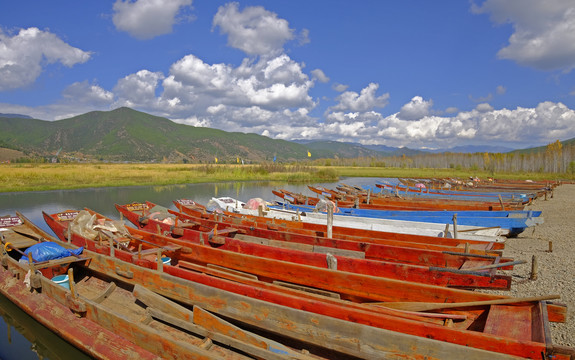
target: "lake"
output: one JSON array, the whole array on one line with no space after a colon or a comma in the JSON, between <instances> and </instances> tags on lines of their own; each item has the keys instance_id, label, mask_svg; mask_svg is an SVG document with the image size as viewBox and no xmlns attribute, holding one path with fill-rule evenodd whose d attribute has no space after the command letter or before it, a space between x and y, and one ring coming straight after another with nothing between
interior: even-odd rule
<instances>
[{"instance_id":1,"label":"lake","mask_svg":"<svg viewBox=\"0 0 575 360\"><path fill-rule=\"evenodd\" d=\"M53 234L42 218L42 211L54 213L70 209L78 210L88 208L112 218L120 219L114 204L149 201L176 210L172 201L183 198L191 199L205 205L211 197L227 196L244 201L257 197L270 201L279 199L272 194L272 190L283 189L312 196L316 196L307 188L307 184L291 184L268 182L227 182L221 183L187 184L182 185L100 188L38 192L0 193L0 216L14 215L17 210L40 227ZM88 357L61 339L23 312L0 294L0 359L5 360L46 359L88 359ZM340 181L350 185L373 185L378 178L347 178ZM314 186L323 186L333 189L337 183L315 183Z\"/></svg>"}]
</instances>

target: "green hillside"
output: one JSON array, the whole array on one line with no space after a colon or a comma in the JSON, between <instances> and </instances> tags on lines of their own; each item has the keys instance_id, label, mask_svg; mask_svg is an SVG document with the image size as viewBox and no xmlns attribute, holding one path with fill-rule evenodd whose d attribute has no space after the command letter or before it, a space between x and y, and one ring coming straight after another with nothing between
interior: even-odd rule
<instances>
[{"instance_id":1,"label":"green hillside","mask_svg":"<svg viewBox=\"0 0 575 360\"><path fill-rule=\"evenodd\" d=\"M0 127L7 130L0 133L0 147L15 149L43 155L54 154L61 150L63 154L108 160L127 161L159 161L163 159L196 161L213 161L216 156L220 162L235 162L237 158L253 161L271 160L275 154L279 162L307 158L307 147L283 140L276 140L254 134L232 133L214 129L197 127L174 123L170 120L127 108L120 108L112 111L95 111L67 119L52 122L32 119L12 118L0 118Z\"/></svg>"},{"instance_id":2,"label":"green hillside","mask_svg":"<svg viewBox=\"0 0 575 360\"><path fill-rule=\"evenodd\" d=\"M532 154L542 152L546 152L547 148L547 144L546 146L542 146L523 149L512 151L509 153L522 154ZM573 138L568 140L562 141L560 141L563 146L563 147L572 146L575 144L575 138Z\"/></svg>"}]
</instances>

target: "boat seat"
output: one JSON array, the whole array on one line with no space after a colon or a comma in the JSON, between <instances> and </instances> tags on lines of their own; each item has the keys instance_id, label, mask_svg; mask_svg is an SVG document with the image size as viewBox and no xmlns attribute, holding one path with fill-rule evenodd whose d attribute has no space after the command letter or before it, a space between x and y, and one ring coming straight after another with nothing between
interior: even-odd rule
<instances>
[{"instance_id":1,"label":"boat seat","mask_svg":"<svg viewBox=\"0 0 575 360\"><path fill-rule=\"evenodd\" d=\"M34 268L37 269L42 269L60 265L65 264L67 264L75 262L86 261L90 259L89 257L81 257L70 256L62 258L45 261L34 263Z\"/></svg>"},{"instance_id":2,"label":"boat seat","mask_svg":"<svg viewBox=\"0 0 575 360\"><path fill-rule=\"evenodd\" d=\"M237 233L238 231L238 229L230 227L231 228L226 228L219 230L221 229L216 229L214 232L215 235L220 236L224 236L230 234Z\"/></svg>"},{"instance_id":3,"label":"boat seat","mask_svg":"<svg viewBox=\"0 0 575 360\"><path fill-rule=\"evenodd\" d=\"M179 245L165 245L167 246L159 247L155 247L143 250L138 252L134 252L134 255L138 255L143 256L152 254L156 254L160 249L162 252L169 251L175 251L179 250L183 247Z\"/></svg>"},{"instance_id":4,"label":"boat seat","mask_svg":"<svg viewBox=\"0 0 575 360\"><path fill-rule=\"evenodd\" d=\"M545 341L545 319L543 319L543 313L541 310L542 302L526 305L491 305L484 329L484 333L509 337L524 341ZM514 326L509 326L509 324L514 324Z\"/></svg>"}]
</instances>

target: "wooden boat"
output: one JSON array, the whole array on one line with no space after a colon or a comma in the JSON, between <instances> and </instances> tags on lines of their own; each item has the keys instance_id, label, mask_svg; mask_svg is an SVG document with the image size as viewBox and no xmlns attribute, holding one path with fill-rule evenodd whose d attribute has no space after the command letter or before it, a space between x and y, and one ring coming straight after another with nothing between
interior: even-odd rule
<instances>
[{"instance_id":1,"label":"wooden boat","mask_svg":"<svg viewBox=\"0 0 575 360\"><path fill-rule=\"evenodd\" d=\"M254 292L257 300L234 294L218 292L216 286L223 286L224 279L184 270L188 266L200 271L205 264L189 263L183 259L186 254L195 254L209 248L205 246L192 246L188 249L182 248L170 252L177 263L163 266L161 261L153 262L145 261L143 251L133 253L119 248L107 248L108 239L92 240L80 236L72 232L68 235L70 243L78 243L132 263L115 262L102 266L111 274L126 274L132 282L145 282L150 289L183 303L202 301L207 310L235 319L239 319L261 328L272 323L276 333L310 342L321 338L330 348L345 354L365 358L403 357L452 358L482 358L506 355L533 358L552 355L559 359L569 359L573 354L573 349L551 345L549 339L547 321L565 321L565 307L542 300L535 302L530 299L519 299L430 286L416 285L428 289L407 295L412 286L395 286L385 297L387 307L400 300L432 301L436 307L457 306L451 315L465 315L468 322L464 324L453 319L447 322L448 326L407 319L412 314L392 315L392 309L380 307L381 313L375 312L368 315L357 311L346 321L318 315L319 310L327 313L331 308L333 317L349 316L351 309L344 314L334 308L334 300L304 308L316 314L301 312L290 315L287 307L274 307L272 301L280 301L278 296L259 288ZM236 279L235 287L239 288L242 283L253 282L257 279L223 270L217 275ZM48 224L55 225L57 236L65 238L66 226L57 220L57 215L44 214ZM327 282L339 283L337 270L316 269L322 272ZM366 286L357 282L355 276L348 275L347 284L337 284L346 288ZM282 263L276 268L270 268L268 275L278 271L291 272L295 267ZM200 281L208 276L212 285L207 287L188 280L192 279ZM292 306L302 306L300 300L291 299L286 302ZM152 234L150 238L159 242L166 237ZM244 271L253 274L254 268L245 263ZM456 352L445 351L444 346L450 347L456 345L465 345L451 349ZM326 297L308 294L308 298L321 299ZM492 305L474 303L479 300L485 300ZM351 308L367 305L349 303ZM473 307L467 308L458 302L466 302ZM256 275L258 281L270 278ZM264 315L259 312L262 306L267 309ZM131 234L142 234L135 228ZM369 322L369 327L362 326L362 322ZM226 262L227 267L233 266L233 262ZM309 325L300 327L300 321ZM457 304L444 304L455 300ZM520 323L512 319L524 319ZM507 302L517 302L513 306ZM302 276L313 270L309 269Z\"/></svg>"},{"instance_id":2,"label":"wooden boat","mask_svg":"<svg viewBox=\"0 0 575 360\"><path fill-rule=\"evenodd\" d=\"M456 189L471 192L513 192L517 193L524 192L538 196L542 196L547 191L553 190L559 183L555 181L534 181L530 180L526 181L518 180L492 179L485 181L474 177L473 181L457 179L445 179L439 180L433 183L432 188L444 188L446 184L452 189ZM404 185L409 186L413 186L417 183L426 182L426 179L406 179L400 178L399 181Z\"/></svg>"},{"instance_id":3,"label":"wooden boat","mask_svg":"<svg viewBox=\"0 0 575 360\"><path fill-rule=\"evenodd\" d=\"M506 204L496 204L488 202L472 202L451 200L416 198L410 197L406 198L398 195L389 195L373 193L368 193L370 196L343 194L339 194L333 190L325 191L323 189L313 188L319 195L335 202L340 207L350 207L366 209L387 210L412 210L416 211L421 210L450 210L454 211L467 210L476 210L489 211L503 209L512 209L521 210L525 205L512 203ZM282 198L292 203L314 205L320 200L320 198L298 194L282 189L278 191L272 191L273 194Z\"/></svg>"},{"instance_id":4,"label":"wooden boat","mask_svg":"<svg viewBox=\"0 0 575 360\"><path fill-rule=\"evenodd\" d=\"M248 298L211 290L162 272L162 266L157 270L150 270L157 263L141 258L139 262L148 266L134 266L129 270L121 270L132 265L101 253L85 249L84 253L88 256L89 261L72 263L74 277L70 277L69 291L40 275L31 278L31 284L35 290L57 298L57 303L63 301L66 307L63 313L71 313L73 317L94 318L124 337L136 339L141 347L156 349L161 356L153 355L155 359L280 359L318 360L324 357L288 347L277 341L252 332L207 312L205 308L213 309L226 304L224 300L235 301L252 307L253 312L250 316L263 317L263 311L275 311L281 312L282 308L270 304L264 307ZM19 237L11 234L9 244L4 248L21 249L26 245L47 240L68 248L77 248L74 244L56 240L18 213L23 223L13 229ZM25 278L18 267L26 266L15 260L20 255L3 253L0 278ZM191 304L194 308L186 308L151 292L148 288L166 290L170 281L174 281L171 288L180 289L179 294L193 293L183 303ZM145 356L131 357L128 345L124 351L123 342L109 346L116 352L112 359L125 358L150 358ZM292 325L299 325L304 322L298 319L295 312L288 309L281 315L294 316ZM321 335L342 335L342 332L317 331ZM115 336L105 337L98 335L105 341L114 341ZM35 264L37 269L46 266L45 262ZM326 355L338 353L326 348ZM15 281L7 280L11 289ZM59 264L64 264L65 260L55 260ZM221 296L220 302L214 301L217 296ZM42 296L31 293L42 301ZM208 293L199 295L201 290ZM155 279L156 285L149 283Z\"/></svg>"},{"instance_id":5,"label":"wooden boat","mask_svg":"<svg viewBox=\"0 0 575 360\"><path fill-rule=\"evenodd\" d=\"M535 226L543 222L543 218L534 216L527 211L516 213L519 216L509 216L509 212L502 212L508 216L488 216L489 211L470 211L470 214L465 214L469 211L404 211L398 210L394 211L366 209L344 208L337 207L336 212L338 218L343 219L348 216L354 219L358 217L367 218L395 220L440 224L443 226L446 224L451 224L459 226L471 226L481 228L500 228L507 231L506 236L511 237L515 237L520 234L528 228ZM317 212L317 207L281 203L274 206L268 206L272 209L280 209L297 210L301 212Z\"/></svg>"},{"instance_id":6,"label":"wooden boat","mask_svg":"<svg viewBox=\"0 0 575 360\"><path fill-rule=\"evenodd\" d=\"M383 193L390 194L401 194L402 196L421 197L425 197L441 199L456 199L470 201L483 201L496 202L500 201L511 202L519 202L527 205L539 195L536 193L511 192L495 191L480 191L476 189L468 190L433 189L396 184L391 184L387 182L378 182L374 185Z\"/></svg>"},{"instance_id":7,"label":"wooden boat","mask_svg":"<svg viewBox=\"0 0 575 360\"><path fill-rule=\"evenodd\" d=\"M224 321L199 309L194 309L194 319L195 331L187 332L154 318L149 312L156 310L153 306L142 304L142 295L151 296L145 288L131 286L117 278L112 281L105 275L90 268L89 264L97 255L92 253L80 258L72 256L50 260L37 261L30 256L26 257L23 251L33 245L52 240L50 236L31 224L26 218L21 216L5 218L13 225L4 228L2 242L3 250L0 271L0 292L35 319L64 339L94 358L105 359L253 359L244 353L245 348L230 351L231 340L218 343L220 339L201 338L197 335L208 334L213 330L214 323L239 330ZM65 273L70 277L64 285L55 283L55 274ZM28 262L18 261L23 256ZM269 357L273 356L273 352L268 351ZM201 314L204 318L198 317L195 313ZM58 243L64 246L71 247L64 243ZM259 354L267 352L258 350Z\"/></svg>"},{"instance_id":8,"label":"wooden boat","mask_svg":"<svg viewBox=\"0 0 575 360\"><path fill-rule=\"evenodd\" d=\"M394 242L390 244L380 244L373 242L371 238L349 240L330 238L313 234L307 234L269 229L265 227L258 227L257 222L236 217L221 216L217 219L210 218L207 213L200 216L193 216L167 209L168 213L175 218L175 226L169 228L169 236L176 237L181 236L183 228L208 229L215 232L219 229L230 229L227 235L243 241L255 242L277 247L301 249L312 252L337 254L368 259L413 264L424 266L445 267L461 269L484 266L501 263L511 262L512 260L487 251L468 249L469 253L463 253L456 247L435 245L433 249L410 246L409 242ZM144 204L127 204L118 209L121 215L126 211L132 211L144 213L148 210L148 217L158 205L148 202ZM145 226L150 229L146 219L141 217L130 221L139 223L139 227ZM502 269L511 270L512 268L502 267ZM151 230L158 231L152 227Z\"/></svg>"},{"instance_id":9,"label":"wooden boat","mask_svg":"<svg viewBox=\"0 0 575 360\"><path fill-rule=\"evenodd\" d=\"M453 251L464 251L467 247L471 253L480 254L484 251L495 252L504 249L504 242L489 242L470 239L466 237L454 238L448 231L443 233L447 236L409 234L396 232L333 226L332 231L332 237L340 239L372 243L413 247L422 249L445 250L445 246L452 247ZM302 234L328 237L327 224L304 222L296 216L291 219L270 218L263 216L264 210L261 216L226 212L222 214L208 213L206 207L188 199L181 199L174 202L175 206L183 213L197 217L213 219L224 219L224 215L235 221L245 220L251 222L251 226Z\"/></svg>"},{"instance_id":10,"label":"wooden boat","mask_svg":"<svg viewBox=\"0 0 575 360\"><path fill-rule=\"evenodd\" d=\"M177 231L178 235L173 236L174 226L169 223L157 220L148 216L143 217L143 211L139 213L130 210L125 206L116 205L117 210L121 213L123 217L139 228L153 233L158 231L162 234L173 237L173 244L185 246L191 242L197 244L211 244L215 248L254 256L323 268L329 268L341 271L435 285L465 288L488 288L509 290L511 283L511 277L496 274L498 265L482 265L475 263L473 270L431 267L411 264L361 258L357 257L357 254L328 252L327 254L307 251L301 248L276 247L262 244L266 239L251 238L248 242L240 240L230 236L239 231L235 228L227 228L221 229L207 228L203 229L186 227L180 227L181 231ZM166 208L164 214L169 215ZM513 265L514 261L506 264Z\"/></svg>"},{"instance_id":11,"label":"wooden boat","mask_svg":"<svg viewBox=\"0 0 575 360\"><path fill-rule=\"evenodd\" d=\"M398 196L382 196L384 197L371 196L369 200L369 208L374 209L405 210L452 210L456 211L463 210L483 210L487 211L505 209L513 209L520 210L524 208L524 204L520 202L501 201L497 202L483 201L471 201L443 199L421 198L405 198ZM348 200L351 196L345 196L334 190L323 188L319 188L308 186L310 190L333 201L337 200L338 204L343 200ZM367 204L367 198L362 197L358 198L357 206L361 208L363 202ZM355 198L350 199L355 202Z\"/></svg>"},{"instance_id":12,"label":"wooden boat","mask_svg":"<svg viewBox=\"0 0 575 360\"><path fill-rule=\"evenodd\" d=\"M448 230L451 225L438 223L384 219L380 218L365 218L361 217L345 216L333 214L333 225L343 227L374 230L410 234L434 236L442 236ZM474 226L458 225L451 236L474 240L490 242L503 242L504 240L500 235L505 235L509 234L509 230L496 227L480 227ZM268 207L266 210L265 216L269 218L284 219L292 219L296 218L301 222L321 224L326 224L328 219L326 214L313 211L301 212L294 210L274 208ZM230 198L212 198L211 202L220 202L222 208L244 215L254 215L259 214L259 210L252 210L243 206L225 207L228 201L235 201Z\"/></svg>"}]
</instances>

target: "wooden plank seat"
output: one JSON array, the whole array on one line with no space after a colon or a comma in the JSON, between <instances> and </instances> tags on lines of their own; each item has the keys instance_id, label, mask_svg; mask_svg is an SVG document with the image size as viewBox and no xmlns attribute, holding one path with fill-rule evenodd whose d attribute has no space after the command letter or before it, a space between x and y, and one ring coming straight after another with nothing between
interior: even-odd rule
<instances>
[{"instance_id":1,"label":"wooden plank seat","mask_svg":"<svg viewBox=\"0 0 575 360\"><path fill-rule=\"evenodd\" d=\"M62 258L56 259L55 259L39 262L35 262L33 265L35 269L42 269L61 265L65 264L69 264L74 262L78 262L90 260L90 258L88 257L83 257L70 256Z\"/></svg>"},{"instance_id":2,"label":"wooden plank seat","mask_svg":"<svg viewBox=\"0 0 575 360\"><path fill-rule=\"evenodd\" d=\"M491 305L484 329L485 333L509 337L521 340L530 341L545 341L547 329L545 329L545 322L542 316L541 306L544 306L542 300L534 304L518 305ZM509 324L514 324L514 326L509 326Z\"/></svg>"},{"instance_id":3,"label":"wooden plank seat","mask_svg":"<svg viewBox=\"0 0 575 360\"><path fill-rule=\"evenodd\" d=\"M160 251L164 252L169 251L177 251L181 249L183 247L180 245L164 245L166 246L159 247L155 247L143 250L133 252L134 255L143 256L149 255L156 254Z\"/></svg>"}]
</instances>

